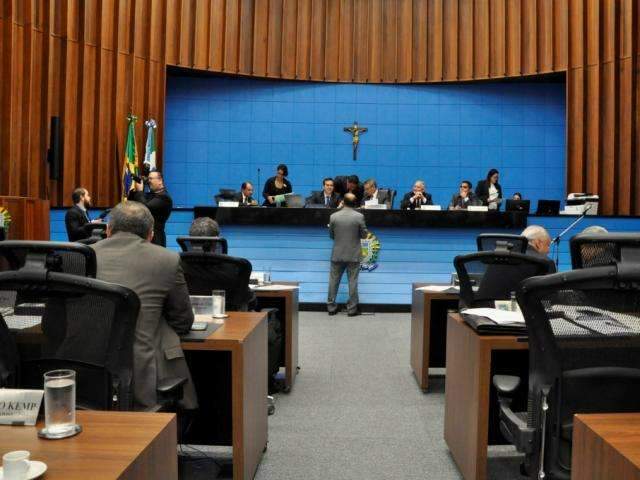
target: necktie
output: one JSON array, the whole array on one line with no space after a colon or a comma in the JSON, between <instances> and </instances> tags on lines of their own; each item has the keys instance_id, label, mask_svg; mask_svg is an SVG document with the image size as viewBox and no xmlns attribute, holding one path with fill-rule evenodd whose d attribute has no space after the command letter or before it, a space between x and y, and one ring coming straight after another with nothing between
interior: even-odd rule
<instances>
[{"instance_id":1,"label":"necktie","mask_svg":"<svg viewBox=\"0 0 640 480\"><path fill-rule=\"evenodd\" d=\"M325 206L328 206L329 204L329 197L325 196Z\"/></svg>"}]
</instances>

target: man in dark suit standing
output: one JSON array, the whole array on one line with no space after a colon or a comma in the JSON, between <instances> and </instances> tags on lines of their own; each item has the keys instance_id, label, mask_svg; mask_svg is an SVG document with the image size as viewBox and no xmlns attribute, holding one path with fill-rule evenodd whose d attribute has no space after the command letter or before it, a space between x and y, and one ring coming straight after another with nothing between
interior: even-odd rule
<instances>
[{"instance_id":1,"label":"man in dark suit standing","mask_svg":"<svg viewBox=\"0 0 640 480\"><path fill-rule=\"evenodd\" d=\"M345 269L347 270L349 290L349 299L347 305L347 316L358 316L358 294L357 285L360 267L361 253L361 244L360 240L366 238L368 234L363 214L354 210L357 205L355 196L348 192L343 199L343 208L331 215L329 226L329 237L334 240L331 259L327 306L329 315L335 315L337 311L336 297L341 279Z\"/></svg>"},{"instance_id":2,"label":"man in dark suit standing","mask_svg":"<svg viewBox=\"0 0 640 480\"><path fill-rule=\"evenodd\" d=\"M98 220L91 221L88 210L91 206L91 197L87 189L81 187L75 189L72 193L72 200L74 204L65 214L65 224L69 241L74 242L90 237L91 233L85 226L90 223L98 223Z\"/></svg>"},{"instance_id":3,"label":"man in dark suit standing","mask_svg":"<svg viewBox=\"0 0 640 480\"><path fill-rule=\"evenodd\" d=\"M233 200L238 202L240 206L257 206L258 202L252 197L254 189L252 184L249 182L243 182L241 186L241 191L234 195Z\"/></svg>"},{"instance_id":4,"label":"man in dark suit standing","mask_svg":"<svg viewBox=\"0 0 640 480\"><path fill-rule=\"evenodd\" d=\"M432 205L432 196L426 192L425 182L421 180L417 180L414 184L411 192L405 194L401 202L400 207L402 210L411 209L418 209L423 205Z\"/></svg>"},{"instance_id":5,"label":"man in dark suit standing","mask_svg":"<svg viewBox=\"0 0 640 480\"><path fill-rule=\"evenodd\" d=\"M117 205L112 209L107 227L107 239L90 246L96 251L97 267L97 278L122 285L134 291L140 300L140 309L135 332L134 347L134 399L139 406L150 407L157 404L157 385L169 378L186 378L182 407L189 409L197 408L196 395L178 335L189 332L194 319L187 288L178 254L150 243L153 235L153 218L148 208L134 200Z\"/></svg>"},{"instance_id":6,"label":"man in dark suit standing","mask_svg":"<svg viewBox=\"0 0 640 480\"><path fill-rule=\"evenodd\" d=\"M154 220L152 243L165 247L166 245L165 225L172 211L172 199L168 194L164 185L162 173L158 171L152 171L147 178L150 192L144 194L144 187L142 182L134 182L135 190L129 193L128 199L142 203L149 209Z\"/></svg>"},{"instance_id":7,"label":"man in dark suit standing","mask_svg":"<svg viewBox=\"0 0 640 480\"><path fill-rule=\"evenodd\" d=\"M337 208L340 201L340 197L334 192L334 180L331 178L325 178L323 181L323 191L313 192L312 195L308 198L307 203L309 205L323 205L327 208Z\"/></svg>"},{"instance_id":8,"label":"man in dark suit standing","mask_svg":"<svg viewBox=\"0 0 640 480\"><path fill-rule=\"evenodd\" d=\"M377 204L384 204L387 206L387 210L391 208L391 199L388 191L382 191L378 189L376 179L367 179L364 184L364 196L362 200L362 206L365 206L365 202L377 201Z\"/></svg>"}]
</instances>

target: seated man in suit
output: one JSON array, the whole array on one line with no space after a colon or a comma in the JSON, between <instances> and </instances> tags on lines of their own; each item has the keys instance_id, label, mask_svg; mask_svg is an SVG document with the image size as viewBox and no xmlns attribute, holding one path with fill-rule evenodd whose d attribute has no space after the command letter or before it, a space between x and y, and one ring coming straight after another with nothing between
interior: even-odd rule
<instances>
[{"instance_id":1,"label":"seated man in suit","mask_svg":"<svg viewBox=\"0 0 640 480\"><path fill-rule=\"evenodd\" d=\"M418 179L414 184L411 192L406 193L401 202L400 207L402 210L419 208L423 205L432 205L432 196L426 192L426 187L424 181Z\"/></svg>"},{"instance_id":2,"label":"seated man in suit","mask_svg":"<svg viewBox=\"0 0 640 480\"><path fill-rule=\"evenodd\" d=\"M391 199L388 191L380 191L377 186L377 183L375 179L367 179L364 184L364 197L362 201L362 206L365 206L365 202L373 201L377 201L378 204L384 204L387 206L387 210L391 208Z\"/></svg>"},{"instance_id":3,"label":"seated man in suit","mask_svg":"<svg viewBox=\"0 0 640 480\"><path fill-rule=\"evenodd\" d=\"M258 206L258 202L252 197L254 189L252 184L249 182L243 182L241 186L241 191L234 196L233 200L238 202L240 206Z\"/></svg>"},{"instance_id":4,"label":"seated man in suit","mask_svg":"<svg viewBox=\"0 0 640 480\"><path fill-rule=\"evenodd\" d=\"M65 214L65 224L69 241L73 242L91 237L91 231L85 226L90 223L97 223L101 220L90 220L88 209L91 207L91 197L87 189L80 187L72 191L72 200L74 204Z\"/></svg>"},{"instance_id":5,"label":"seated man in suit","mask_svg":"<svg viewBox=\"0 0 640 480\"><path fill-rule=\"evenodd\" d=\"M307 200L307 205L323 205L327 208L337 208L340 201L340 197L334 192L334 182L332 178L325 178L323 181L323 190L321 191L313 192L311 196Z\"/></svg>"},{"instance_id":6,"label":"seated man in suit","mask_svg":"<svg viewBox=\"0 0 640 480\"><path fill-rule=\"evenodd\" d=\"M476 197L471 187L471 182L465 180L461 182L459 189L459 193L453 195L452 199L449 206L449 210L454 210L467 209L471 205L476 206L481 205L481 201Z\"/></svg>"},{"instance_id":7,"label":"seated man in suit","mask_svg":"<svg viewBox=\"0 0 640 480\"><path fill-rule=\"evenodd\" d=\"M525 254L547 259L549 254L552 241L548 232L544 227L537 225L530 225L524 229L521 235L527 238L528 244ZM553 263L553 274L556 270L556 266Z\"/></svg>"},{"instance_id":8,"label":"seated man in suit","mask_svg":"<svg viewBox=\"0 0 640 480\"><path fill-rule=\"evenodd\" d=\"M157 404L156 386L164 380L172 378L187 378L181 403L183 408L192 409L197 407L196 394L180 343L179 335L189 332L194 319L188 292L178 254L165 248L152 244L154 219L146 205L133 201L118 204L112 209L107 227L107 239L90 246L96 251L98 279L126 286L137 294L141 305L136 327L133 356L134 401L141 407L150 407Z\"/></svg>"}]
</instances>

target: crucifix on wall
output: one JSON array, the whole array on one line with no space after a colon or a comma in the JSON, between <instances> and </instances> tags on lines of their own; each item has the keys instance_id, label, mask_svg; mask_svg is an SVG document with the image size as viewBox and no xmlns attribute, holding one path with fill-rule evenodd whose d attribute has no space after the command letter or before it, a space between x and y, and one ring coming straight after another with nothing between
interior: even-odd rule
<instances>
[{"instance_id":1,"label":"crucifix on wall","mask_svg":"<svg viewBox=\"0 0 640 480\"><path fill-rule=\"evenodd\" d=\"M348 133L352 134L352 144L353 160L355 161L357 157L358 146L360 138L359 139L360 134L366 133L368 129L364 127L359 127L357 122L354 121L353 125L349 127L344 127L343 130Z\"/></svg>"}]
</instances>

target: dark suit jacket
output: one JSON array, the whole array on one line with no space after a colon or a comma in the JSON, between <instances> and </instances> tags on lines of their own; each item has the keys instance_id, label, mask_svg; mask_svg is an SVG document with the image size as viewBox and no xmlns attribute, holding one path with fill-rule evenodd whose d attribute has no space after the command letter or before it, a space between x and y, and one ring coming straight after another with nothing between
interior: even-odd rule
<instances>
[{"instance_id":1,"label":"dark suit jacket","mask_svg":"<svg viewBox=\"0 0 640 480\"><path fill-rule=\"evenodd\" d=\"M256 206L258 205L254 198L250 197L243 202L243 197L242 192L237 192L233 197L233 201L238 201L240 206ZM254 205L252 202L256 202Z\"/></svg>"},{"instance_id":2,"label":"dark suit jacket","mask_svg":"<svg viewBox=\"0 0 640 480\"><path fill-rule=\"evenodd\" d=\"M73 242L90 237L90 233L84 229L84 226L90 222L85 212L81 208L75 205L65 213L65 224L69 240L69 241Z\"/></svg>"},{"instance_id":3,"label":"dark suit jacket","mask_svg":"<svg viewBox=\"0 0 640 480\"><path fill-rule=\"evenodd\" d=\"M409 200L414 196L414 192L409 192L404 195L399 208L403 210L408 209L414 209L422 205L432 205L432 195L425 192L424 193L425 198L422 201L413 203Z\"/></svg>"},{"instance_id":4,"label":"dark suit jacket","mask_svg":"<svg viewBox=\"0 0 640 480\"><path fill-rule=\"evenodd\" d=\"M489 192L490 182L487 180L482 180L477 183L477 185L475 189L475 193L484 206L488 206ZM496 183L495 186L498 192L500 198L502 199L503 197L502 189L499 183Z\"/></svg>"},{"instance_id":5,"label":"dark suit jacket","mask_svg":"<svg viewBox=\"0 0 640 480\"><path fill-rule=\"evenodd\" d=\"M128 287L138 295L141 306L136 326L134 345L134 398L138 404L149 407L157 403L156 387L159 382L172 377L188 378L182 403L185 408L195 408L197 404L196 395L178 335L189 332L194 319L188 292L178 254L145 241L136 235L125 232L120 232L91 246L96 251L97 267L97 278Z\"/></svg>"},{"instance_id":6,"label":"dark suit jacket","mask_svg":"<svg viewBox=\"0 0 640 480\"><path fill-rule=\"evenodd\" d=\"M325 200L324 191L317 191L312 193L312 194L308 199L307 204L321 205L325 205ZM330 198L328 208L337 208L340 201L340 196L333 192Z\"/></svg>"},{"instance_id":7,"label":"dark suit jacket","mask_svg":"<svg viewBox=\"0 0 640 480\"><path fill-rule=\"evenodd\" d=\"M150 211L154 219L154 237L151 243L165 247L166 245L165 224L171 213L172 209L172 200L165 189L165 192L157 193L131 192L127 198L145 204Z\"/></svg>"},{"instance_id":8,"label":"dark suit jacket","mask_svg":"<svg viewBox=\"0 0 640 480\"><path fill-rule=\"evenodd\" d=\"M465 209L470 205L475 206L481 206L482 204L480 200L476 196L473 192L469 192L468 199L465 203L459 193L458 194L454 194L451 201L449 206L450 208L459 206Z\"/></svg>"},{"instance_id":9,"label":"dark suit jacket","mask_svg":"<svg viewBox=\"0 0 640 480\"><path fill-rule=\"evenodd\" d=\"M391 207L391 199L388 190L384 190L378 189L377 192L377 196L378 204L386 204L388 209L392 208ZM365 202L371 200L371 197L364 195L360 204L364 207L365 206Z\"/></svg>"},{"instance_id":10,"label":"dark suit jacket","mask_svg":"<svg viewBox=\"0 0 640 480\"><path fill-rule=\"evenodd\" d=\"M528 245L525 253L532 256L549 260L548 256L539 252L529 245ZM555 262L552 261L552 262L550 266L550 272L548 273L555 273L557 272L557 268Z\"/></svg>"}]
</instances>

